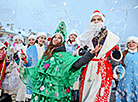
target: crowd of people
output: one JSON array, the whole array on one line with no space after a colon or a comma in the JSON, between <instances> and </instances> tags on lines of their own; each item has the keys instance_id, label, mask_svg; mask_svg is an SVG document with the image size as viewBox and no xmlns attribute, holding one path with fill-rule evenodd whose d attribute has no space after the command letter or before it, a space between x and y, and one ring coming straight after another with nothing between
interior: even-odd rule
<instances>
[{"instance_id":1,"label":"crowd of people","mask_svg":"<svg viewBox=\"0 0 138 102\"><path fill-rule=\"evenodd\" d=\"M66 24L63 20L60 22L52 37L48 38L45 32L40 32L35 35L34 33L28 37L28 42L29 43L25 44L24 39L20 34L13 37L10 43L8 41L0 42L0 102L109 102L111 98L111 94L114 82L115 79L116 85L116 93L114 98L116 102L138 102L138 70L137 72L138 64L138 37L134 36L129 36L126 42L127 48L122 52L118 46L119 38L104 25L105 21L105 15L96 9L92 14L87 29L81 34L75 29L73 29L67 34Z\"/></svg>"}]
</instances>

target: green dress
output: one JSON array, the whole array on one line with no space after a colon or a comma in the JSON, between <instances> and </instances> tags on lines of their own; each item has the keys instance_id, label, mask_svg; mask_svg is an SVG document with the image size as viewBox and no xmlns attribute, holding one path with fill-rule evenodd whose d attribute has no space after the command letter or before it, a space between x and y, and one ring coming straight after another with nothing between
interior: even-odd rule
<instances>
[{"instance_id":1,"label":"green dress","mask_svg":"<svg viewBox=\"0 0 138 102\"><path fill-rule=\"evenodd\" d=\"M50 59L49 59L45 61L46 57L42 59L38 62L37 66L32 68L25 68L23 73L22 71L21 80L22 78L22 80L30 90L32 90L33 93L31 98L31 102L70 102L71 100L71 88L76 80L80 74L81 67L79 70L75 71L73 71L72 67L73 63L77 61L80 57L75 57L70 54L71 53L65 52L54 52Z\"/></svg>"}]
</instances>

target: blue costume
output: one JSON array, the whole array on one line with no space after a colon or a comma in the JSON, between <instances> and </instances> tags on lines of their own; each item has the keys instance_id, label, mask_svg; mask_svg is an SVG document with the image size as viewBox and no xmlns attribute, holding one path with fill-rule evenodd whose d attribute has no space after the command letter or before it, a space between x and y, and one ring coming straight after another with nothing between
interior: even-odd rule
<instances>
[{"instance_id":1,"label":"blue costume","mask_svg":"<svg viewBox=\"0 0 138 102\"><path fill-rule=\"evenodd\" d=\"M80 77L78 77L73 86L72 93L71 91L72 101L76 101L79 100L79 81ZM77 56L77 52L76 51L78 46L80 46L76 43L78 42L74 42L72 43L68 41L65 45L66 47L66 52L68 52L74 56ZM74 52L75 52L75 53L74 54Z\"/></svg>"},{"instance_id":2,"label":"blue costume","mask_svg":"<svg viewBox=\"0 0 138 102\"><path fill-rule=\"evenodd\" d=\"M26 64L23 65L27 67L28 67L32 66L31 67L37 66L36 65L38 61L38 55L36 45L32 45L34 46L30 46L27 50L26 52L28 59L28 60ZM46 46L44 49L46 50Z\"/></svg>"},{"instance_id":3,"label":"blue costume","mask_svg":"<svg viewBox=\"0 0 138 102\"><path fill-rule=\"evenodd\" d=\"M119 81L117 89L116 98L116 102L138 102L138 52L132 53L128 52L125 57L124 62L124 63L126 66L125 76Z\"/></svg>"},{"instance_id":4,"label":"blue costume","mask_svg":"<svg viewBox=\"0 0 138 102\"><path fill-rule=\"evenodd\" d=\"M67 43L66 45L65 43L66 49L66 51L72 54L73 54L73 51L77 51L76 50L78 46L78 44L77 43L73 45L74 44Z\"/></svg>"}]
</instances>

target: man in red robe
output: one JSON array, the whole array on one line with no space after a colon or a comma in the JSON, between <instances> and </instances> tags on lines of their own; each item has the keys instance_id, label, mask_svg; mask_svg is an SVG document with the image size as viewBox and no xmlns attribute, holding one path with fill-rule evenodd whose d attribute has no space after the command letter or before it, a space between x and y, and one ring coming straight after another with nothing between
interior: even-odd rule
<instances>
[{"instance_id":1,"label":"man in red robe","mask_svg":"<svg viewBox=\"0 0 138 102\"><path fill-rule=\"evenodd\" d=\"M102 47L100 51L97 54L94 59L91 60L83 70L82 68L81 76L80 95L80 102L108 102L109 100L111 89L111 87L113 76L111 62L110 64L109 58L110 58L117 61L121 60L121 52L120 52L118 47L117 46L118 41L119 43L119 38L104 26L105 18L105 16L99 11L97 10L93 12L90 22L88 26L88 29L84 32L78 37L78 42L79 40L81 44L79 45L87 45L90 49L94 49L96 45L101 45Z\"/></svg>"}]
</instances>

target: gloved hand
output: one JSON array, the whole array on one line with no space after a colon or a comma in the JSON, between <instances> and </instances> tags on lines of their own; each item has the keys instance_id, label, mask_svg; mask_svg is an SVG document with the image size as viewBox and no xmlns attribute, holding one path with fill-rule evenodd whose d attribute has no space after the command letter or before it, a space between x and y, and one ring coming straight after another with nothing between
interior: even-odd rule
<instances>
[{"instance_id":1,"label":"gloved hand","mask_svg":"<svg viewBox=\"0 0 138 102\"><path fill-rule=\"evenodd\" d=\"M118 64L117 73L119 77L118 79L121 80L121 74L124 73L125 70L121 64L119 66Z\"/></svg>"},{"instance_id":2,"label":"gloved hand","mask_svg":"<svg viewBox=\"0 0 138 102\"><path fill-rule=\"evenodd\" d=\"M15 58L15 61L19 60L19 57L17 53L18 52L14 53L13 58L14 60Z\"/></svg>"},{"instance_id":3,"label":"gloved hand","mask_svg":"<svg viewBox=\"0 0 138 102\"><path fill-rule=\"evenodd\" d=\"M89 47L86 45L84 47L79 49L79 55L81 56L85 54Z\"/></svg>"},{"instance_id":4,"label":"gloved hand","mask_svg":"<svg viewBox=\"0 0 138 102\"><path fill-rule=\"evenodd\" d=\"M113 50L112 54L113 58L118 59L120 59L121 55L120 51L115 48L115 50Z\"/></svg>"},{"instance_id":5,"label":"gloved hand","mask_svg":"<svg viewBox=\"0 0 138 102\"><path fill-rule=\"evenodd\" d=\"M105 26L101 28L101 32L104 32L106 30L106 26Z\"/></svg>"},{"instance_id":6,"label":"gloved hand","mask_svg":"<svg viewBox=\"0 0 138 102\"><path fill-rule=\"evenodd\" d=\"M105 26L101 28L101 30L97 36L98 40L99 39L102 33L107 33L106 26Z\"/></svg>"}]
</instances>

